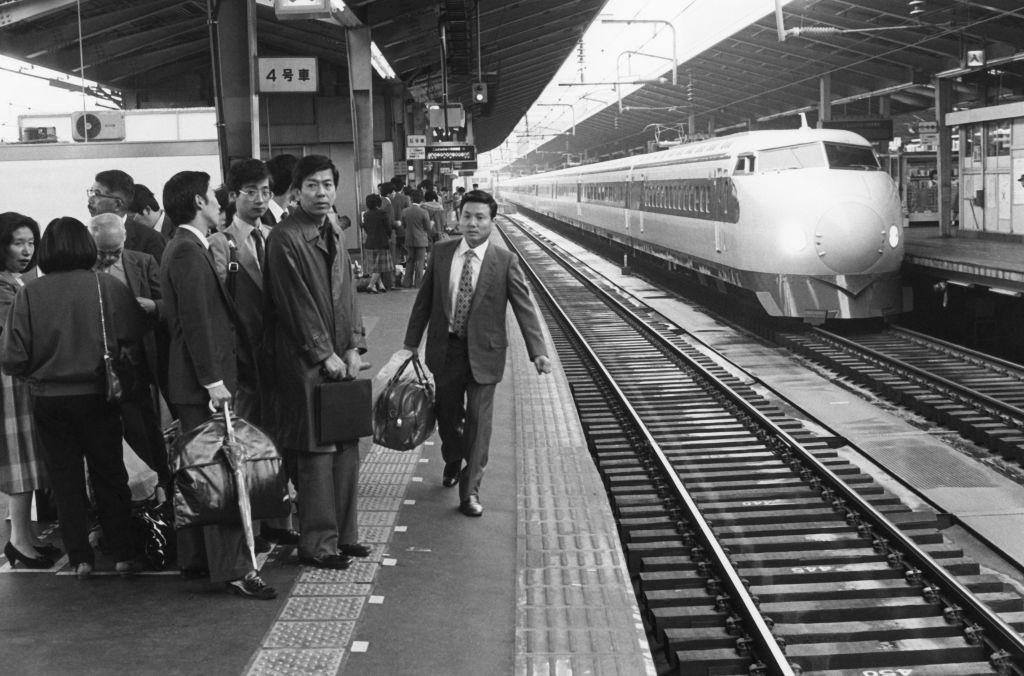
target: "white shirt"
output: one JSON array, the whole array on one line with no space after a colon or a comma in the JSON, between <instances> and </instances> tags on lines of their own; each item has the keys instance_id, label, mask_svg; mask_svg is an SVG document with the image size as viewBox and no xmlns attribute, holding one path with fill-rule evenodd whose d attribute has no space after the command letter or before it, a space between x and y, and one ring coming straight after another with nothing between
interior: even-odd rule
<instances>
[{"instance_id":1,"label":"white shirt","mask_svg":"<svg viewBox=\"0 0 1024 676\"><path fill-rule=\"evenodd\" d=\"M449 294L453 313L456 305L459 285L465 260L465 253L472 249L463 237L455 252L449 278ZM474 254L472 273L472 286L475 292L483 260L490 242L486 240L471 250Z\"/></svg>"},{"instance_id":2,"label":"white shirt","mask_svg":"<svg viewBox=\"0 0 1024 676\"><path fill-rule=\"evenodd\" d=\"M267 239L272 229L261 222L254 226L239 218L236 213L233 219L233 223L244 235L242 244L251 253L259 269L259 260L253 235L253 231L257 228L262 236L265 250Z\"/></svg>"},{"instance_id":3,"label":"white shirt","mask_svg":"<svg viewBox=\"0 0 1024 676\"><path fill-rule=\"evenodd\" d=\"M273 216L276 223L280 223L289 213L286 209L279 204L272 198L268 204L268 210Z\"/></svg>"},{"instance_id":4,"label":"white shirt","mask_svg":"<svg viewBox=\"0 0 1024 676\"><path fill-rule=\"evenodd\" d=\"M152 228L158 232L162 232L162 226L165 216L165 212L161 210L157 221L153 224Z\"/></svg>"}]
</instances>

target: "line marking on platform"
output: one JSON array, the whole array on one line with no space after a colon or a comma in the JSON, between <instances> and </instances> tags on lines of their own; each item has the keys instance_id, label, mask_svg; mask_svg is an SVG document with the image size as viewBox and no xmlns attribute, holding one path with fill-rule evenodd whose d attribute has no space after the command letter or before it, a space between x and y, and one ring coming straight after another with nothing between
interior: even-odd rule
<instances>
[{"instance_id":1,"label":"line marking on platform","mask_svg":"<svg viewBox=\"0 0 1024 676\"><path fill-rule=\"evenodd\" d=\"M371 595L368 599L368 603L378 605L384 603L384 596L380 595Z\"/></svg>"},{"instance_id":2,"label":"line marking on platform","mask_svg":"<svg viewBox=\"0 0 1024 676\"><path fill-rule=\"evenodd\" d=\"M408 528L407 526L395 526L394 531L397 532L403 532L401 533L407 532Z\"/></svg>"},{"instance_id":3,"label":"line marking on platform","mask_svg":"<svg viewBox=\"0 0 1024 676\"><path fill-rule=\"evenodd\" d=\"M415 476L410 480L413 482L421 482L423 481L423 477Z\"/></svg>"},{"instance_id":4,"label":"line marking on platform","mask_svg":"<svg viewBox=\"0 0 1024 676\"><path fill-rule=\"evenodd\" d=\"M383 558L381 564L383 566L387 566L389 567L397 565L397 559L393 558Z\"/></svg>"},{"instance_id":5,"label":"line marking on platform","mask_svg":"<svg viewBox=\"0 0 1024 676\"><path fill-rule=\"evenodd\" d=\"M351 646L350 651L354 653L364 653L368 651L369 645L368 641L354 641Z\"/></svg>"}]
</instances>

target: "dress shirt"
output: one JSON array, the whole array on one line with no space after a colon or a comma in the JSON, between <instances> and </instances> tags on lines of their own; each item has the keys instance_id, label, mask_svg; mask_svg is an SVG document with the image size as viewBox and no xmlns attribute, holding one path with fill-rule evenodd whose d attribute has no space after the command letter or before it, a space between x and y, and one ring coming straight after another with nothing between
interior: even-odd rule
<instances>
[{"instance_id":1,"label":"dress shirt","mask_svg":"<svg viewBox=\"0 0 1024 676\"><path fill-rule=\"evenodd\" d=\"M457 248L452 261L452 265L448 282L451 306L453 313L457 300L459 284L465 259L465 253L471 249L464 237ZM473 264L472 285L475 292L483 260L490 242L486 240L472 249L475 256ZM453 327L449 326L450 332Z\"/></svg>"},{"instance_id":2,"label":"dress shirt","mask_svg":"<svg viewBox=\"0 0 1024 676\"><path fill-rule=\"evenodd\" d=\"M257 267L259 267L259 260L253 235L253 230L258 227L265 246L271 230L272 229L259 221L256 227L239 218L237 214L233 217L233 223L241 234L241 245L246 247L253 257L257 262Z\"/></svg>"},{"instance_id":3,"label":"dress shirt","mask_svg":"<svg viewBox=\"0 0 1024 676\"><path fill-rule=\"evenodd\" d=\"M271 199L268 205L268 210L274 218L275 223L279 223L290 214L287 209L278 204L276 200Z\"/></svg>"},{"instance_id":4,"label":"dress shirt","mask_svg":"<svg viewBox=\"0 0 1024 676\"><path fill-rule=\"evenodd\" d=\"M153 229L158 232L162 232L163 225L165 218L165 213L162 209L159 216L157 220L153 225Z\"/></svg>"}]
</instances>

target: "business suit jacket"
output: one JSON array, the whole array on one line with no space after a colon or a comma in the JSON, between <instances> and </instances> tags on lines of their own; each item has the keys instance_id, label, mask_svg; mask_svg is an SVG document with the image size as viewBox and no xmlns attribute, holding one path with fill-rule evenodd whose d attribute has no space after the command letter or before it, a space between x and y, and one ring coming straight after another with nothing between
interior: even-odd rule
<instances>
[{"instance_id":1,"label":"business suit jacket","mask_svg":"<svg viewBox=\"0 0 1024 676\"><path fill-rule=\"evenodd\" d=\"M254 392L259 386L258 356L264 333L264 319L265 305L263 289L263 275L254 252L247 243L253 228L235 219L224 229L208 238L217 275L231 294L233 285L233 299L238 318L245 340L244 344L239 346L239 380ZM233 240L240 269L234 273L234 280L230 281L228 268L231 258L229 237Z\"/></svg>"},{"instance_id":2,"label":"business suit jacket","mask_svg":"<svg viewBox=\"0 0 1024 676\"><path fill-rule=\"evenodd\" d=\"M126 249L122 253L122 263L129 288L134 296L155 300L157 308L156 314L150 317L149 326L150 330L145 333L142 341L146 362L152 377L162 384L160 364L166 362L160 358L161 349L166 350L166 344L160 345L157 338L158 325L162 322L163 301L160 291L159 264L150 254Z\"/></svg>"},{"instance_id":3,"label":"business suit jacket","mask_svg":"<svg viewBox=\"0 0 1024 676\"><path fill-rule=\"evenodd\" d=\"M508 341L505 326L506 306L511 303L531 359L547 354L541 326L522 272L514 255L506 249L500 248L492 240L482 261L469 312L466 335L470 367L474 381L480 384L500 383L504 370ZM405 345L418 346L425 330L427 334L425 361L430 370L439 374L444 367L452 309L449 291L449 279L453 258L461 238L436 243L408 322Z\"/></svg>"},{"instance_id":4,"label":"business suit jacket","mask_svg":"<svg viewBox=\"0 0 1024 676\"><path fill-rule=\"evenodd\" d=\"M170 336L169 358L168 399L171 404L205 405L209 399L205 386L221 380L231 393L237 389L235 314L232 301L216 273L213 257L194 234L179 227L167 248L161 264L160 282L164 301L163 307Z\"/></svg>"},{"instance_id":5,"label":"business suit jacket","mask_svg":"<svg viewBox=\"0 0 1024 676\"><path fill-rule=\"evenodd\" d=\"M161 262L162 256L168 240L159 232L145 224L138 222L133 214L129 214L125 221L126 238L123 249L146 253L154 257L157 263Z\"/></svg>"},{"instance_id":6,"label":"business suit jacket","mask_svg":"<svg viewBox=\"0 0 1024 676\"><path fill-rule=\"evenodd\" d=\"M356 297L354 279L342 231L333 220L328 219L337 252L332 264L328 264L327 251L318 231L319 221L299 207L273 229L267 243L264 289L267 295L266 338L274 366L271 385L277 398L273 421L268 423L276 432L275 440L285 449L312 452L334 452L335 445L319 446L317 442L314 397L315 386L324 381L319 365L333 353L341 357L352 348L365 352L364 328Z\"/></svg>"}]
</instances>

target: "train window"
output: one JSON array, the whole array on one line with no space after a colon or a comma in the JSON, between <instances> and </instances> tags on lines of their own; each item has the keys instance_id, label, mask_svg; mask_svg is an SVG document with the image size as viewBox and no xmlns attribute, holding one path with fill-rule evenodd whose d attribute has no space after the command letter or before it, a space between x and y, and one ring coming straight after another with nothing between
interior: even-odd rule
<instances>
[{"instance_id":1,"label":"train window","mask_svg":"<svg viewBox=\"0 0 1024 676\"><path fill-rule=\"evenodd\" d=\"M839 169L881 170L877 160L871 148L867 147L825 142L825 148L830 168Z\"/></svg>"},{"instance_id":2,"label":"train window","mask_svg":"<svg viewBox=\"0 0 1024 676\"><path fill-rule=\"evenodd\" d=\"M764 173L806 168L826 166L820 143L809 143L790 147L764 150L759 153L758 165L760 173Z\"/></svg>"},{"instance_id":3,"label":"train window","mask_svg":"<svg viewBox=\"0 0 1024 676\"><path fill-rule=\"evenodd\" d=\"M755 163L754 162L754 156L750 155L738 156L734 171L734 174L749 174L754 172Z\"/></svg>"}]
</instances>

